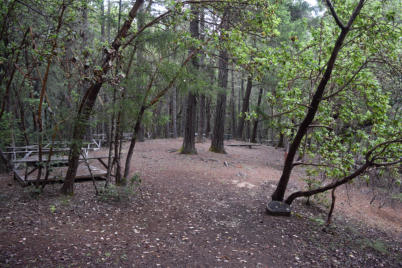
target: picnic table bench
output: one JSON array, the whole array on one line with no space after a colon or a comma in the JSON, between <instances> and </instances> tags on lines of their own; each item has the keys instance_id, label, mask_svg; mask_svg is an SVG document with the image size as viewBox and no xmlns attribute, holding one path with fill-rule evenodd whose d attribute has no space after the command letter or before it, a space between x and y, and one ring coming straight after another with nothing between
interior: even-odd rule
<instances>
[{"instance_id":1,"label":"picnic table bench","mask_svg":"<svg viewBox=\"0 0 402 268\"><path fill-rule=\"evenodd\" d=\"M229 144L226 146L230 146L237 147L235 146L242 147L248 147L249 149L253 149L252 148L257 146L261 146L261 144L255 144L251 143L253 144Z\"/></svg>"}]
</instances>

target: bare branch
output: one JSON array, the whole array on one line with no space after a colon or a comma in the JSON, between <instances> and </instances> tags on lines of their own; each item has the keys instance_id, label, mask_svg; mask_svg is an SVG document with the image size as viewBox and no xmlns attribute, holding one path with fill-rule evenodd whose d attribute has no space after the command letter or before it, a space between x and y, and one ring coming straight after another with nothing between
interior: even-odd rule
<instances>
[{"instance_id":1,"label":"bare branch","mask_svg":"<svg viewBox=\"0 0 402 268\"><path fill-rule=\"evenodd\" d=\"M358 5L356 7L350 18L346 27L349 29L352 25L354 21L360 12L363 7L363 6L365 2L365 0L360 0Z\"/></svg>"},{"instance_id":2,"label":"bare branch","mask_svg":"<svg viewBox=\"0 0 402 268\"><path fill-rule=\"evenodd\" d=\"M401 159L391 162L374 163L373 162L373 166L377 167L381 167L395 165L402 162L402 157Z\"/></svg>"},{"instance_id":3,"label":"bare branch","mask_svg":"<svg viewBox=\"0 0 402 268\"><path fill-rule=\"evenodd\" d=\"M323 100L326 100L331 98L338 94L346 88L355 78L366 65L367 65L368 61L369 60L366 60L353 75L342 87L335 92L327 96L323 97Z\"/></svg>"},{"instance_id":4,"label":"bare branch","mask_svg":"<svg viewBox=\"0 0 402 268\"><path fill-rule=\"evenodd\" d=\"M39 10L19 0L14 1L18 3L19 3L24 6L38 14L46 18L47 18L47 15L46 15Z\"/></svg>"},{"instance_id":5,"label":"bare branch","mask_svg":"<svg viewBox=\"0 0 402 268\"><path fill-rule=\"evenodd\" d=\"M366 163L356 170L351 174L350 175L343 178L342 179L329 184L323 187L307 191L300 191L293 193L287 198L285 202L290 205L296 198L301 197L306 197L310 196L327 191L328 190L333 189L337 187L350 181L356 177L364 173L366 170L370 165L370 163L366 162Z\"/></svg>"},{"instance_id":6,"label":"bare branch","mask_svg":"<svg viewBox=\"0 0 402 268\"><path fill-rule=\"evenodd\" d=\"M382 143L378 144L369 151L367 152L365 157L366 161L367 162L371 162L371 163L376 160L375 157L381 154L390 144L395 143L402 143L402 137L400 137L398 138L393 140L389 140ZM370 157L378 148L383 147L384 145L384 147L380 153L375 155L370 161Z\"/></svg>"},{"instance_id":7,"label":"bare branch","mask_svg":"<svg viewBox=\"0 0 402 268\"><path fill-rule=\"evenodd\" d=\"M145 25L129 39L122 47L122 49L124 49L136 38L146 29L157 23L171 13L171 10L168 11L155 18L151 21Z\"/></svg>"},{"instance_id":8,"label":"bare branch","mask_svg":"<svg viewBox=\"0 0 402 268\"><path fill-rule=\"evenodd\" d=\"M334 166L325 164L308 163L303 162L294 162L293 164L293 168L295 166L301 165L308 166L325 167L329 167L334 168Z\"/></svg>"},{"instance_id":9,"label":"bare branch","mask_svg":"<svg viewBox=\"0 0 402 268\"><path fill-rule=\"evenodd\" d=\"M330 0L326 0L327 5L330 10L331 14L334 18L338 26L343 30L345 29L345 27L343 23L342 23L335 10Z\"/></svg>"},{"instance_id":10,"label":"bare branch","mask_svg":"<svg viewBox=\"0 0 402 268\"><path fill-rule=\"evenodd\" d=\"M402 143L402 138L391 140L381 143L377 145L367 152L365 157L367 161L363 164L350 175L346 176L341 179L322 187L316 189L305 191L300 191L292 193L286 200L286 203L290 205L296 198L303 197L307 197L333 189L337 187L350 181L356 177L364 173L370 167L374 167L389 166L397 164L402 162L402 158L398 160L392 162L374 163L375 159L374 156L371 160L370 157L375 151L377 149L382 147L382 152L390 145L394 143Z\"/></svg>"}]
</instances>

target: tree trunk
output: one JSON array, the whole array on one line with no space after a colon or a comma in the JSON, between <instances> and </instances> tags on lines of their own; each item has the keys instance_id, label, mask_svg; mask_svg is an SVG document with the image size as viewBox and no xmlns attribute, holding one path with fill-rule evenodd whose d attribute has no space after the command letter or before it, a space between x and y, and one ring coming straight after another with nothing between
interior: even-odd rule
<instances>
[{"instance_id":1,"label":"tree trunk","mask_svg":"<svg viewBox=\"0 0 402 268\"><path fill-rule=\"evenodd\" d=\"M116 185L125 185L126 181L125 178L122 178L121 173L121 160L120 162L121 151L120 151L122 139L121 120L122 112L121 101L118 106L119 107L117 113L115 125L114 151L115 156L114 154L115 177L115 181ZM120 28L121 18L122 1L120 0L119 3L118 24L118 28ZM119 58L117 58L116 61L116 68L115 75L117 76L118 75L119 67ZM117 93L117 86L114 86L114 98L113 103L115 103L116 99L115 97ZM124 99L125 92L123 91L121 94L121 99ZM114 110L114 114L116 113Z\"/></svg>"},{"instance_id":2,"label":"tree trunk","mask_svg":"<svg viewBox=\"0 0 402 268\"><path fill-rule=\"evenodd\" d=\"M186 119L184 134L183 144L181 150L181 154L196 154L195 143L196 116L196 96L194 92L189 92L187 100ZM193 38L199 38L199 14L198 7L192 4L191 9L192 14L194 17L190 23L190 33ZM199 60L195 55L192 59L192 63L194 71L198 71L199 67ZM191 52L196 48L192 48Z\"/></svg>"},{"instance_id":3,"label":"tree trunk","mask_svg":"<svg viewBox=\"0 0 402 268\"><path fill-rule=\"evenodd\" d=\"M257 138L256 140L257 135L257 131L259 120L259 113L257 113L257 118L255 120L253 127L252 135L251 140L252 143L257 143ZM260 108L261 102L263 92L263 88L260 88L259 95L258 94L257 108L257 112Z\"/></svg>"},{"instance_id":4,"label":"tree trunk","mask_svg":"<svg viewBox=\"0 0 402 268\"><path fill-rule=\"evenodd\" d=\"M212 115L211 111L211 104L212 100L210 95L207 95L206 98L206 108L205 106L206 114L206 120L205 133L207 138L211 138L211 119ZM215 73L213 70L212 66L215 66L211 58L209 63L211 67L211 68L208 69L207 72L210 79L210 84L213 85L215 82ZM212 86L208 89L211 90L212 90Z\"/></svg>"},{"instance_id":5,"label":"tree trunk","mask_svg":"<svg viewBox=\"0 0 402 268\"><path fill-rule=\"evenodd\" d=\"M207 138L210 138L211 128L211 98L212 97L208 96L206 98L206 108L205 106L206 114L206 121L205 134Z\"/></svg>"},{"instance_id":6,"label":"tree trunk","mask_svg":"<svg viewBox=\"0 0 402 268\"><path fill-rule=\"evenodd\" d=\"M144 52L144 45L143 41L139 41L138 45L137 46L137 65L140 66L144 66L145 61ZM141 6L138 12L137 21L137 31L139 31L144 27L145 23L145 19L144 15L145 11L145 7ZM143 125L142 125L140 121L138 133L136 138L138 142L144 142L145 140L145 133ZM139 84L138 90L144 91L144 87L143 89Z\"/></svg>"},{"instance_id":7,"label":"tree trunk","mask_svg":"<svg viewBox=\"0 0 402 268\"><path fill-rule=\"evenodd\" d=\"M174 87L171 95L172 101L172 130L173 138L177 138L178 134L177 133L177 96L176 87Z\"/></svg>"},{"instance_id":8,"label":"tree trunk","mask_svg":"<svg viewBox=\"0 0 402 268\"><path fill-rule=\"evenodd\" d=\"M139 133L141 128L141 124L142 118L146 108L145 105L142 105L142 106L137 117L137 120L134 129L131 139L129 148L127 154L125 167L124 174L124 178L128 178L129 175L132 157L137 139Z\"/></svg>"},{"instance_id":9,"label":"tree trunk","mask_svg":"<svg viewBox=\"0 0 402 268\"><path fill-rule=\"evenodd\" d=\"M180 130L180 136L183 136L184 138L184 131L186 119L186 110L187 104L184 98L184 96L182 96L181 99L181 110Z\"/></svg>"},{"instance_id":10,"label":"tree trunk","mask_svg":"<svg viewBox=\"0 0 402 268\"><path fill-rule=\"evenodd\" d=\"M246 90L243 100L242 108L241 112L241 116L240 116L238 125L237 136L240 140L241 139L245 140L245 135L243 134L246 115L249 109L249 103L252 87L252 77L249 75L247 79L247 83Z\"/></svg>"},{"instance_id":11,"label":"tree trunk","mask_svg":"<svg viewBox=\"0 0 402 268\"><path fill-rule=\"evenodd\" d=\"M294 158L302 140L309 126L314 119L327 84L330 79L336 59L344 41L355 19L359 13L365 1L364 0L360 0L351 17L346 27L342 27L333 49L324 74L320 82L309 106L306 116L300 125L295 137L290 145L288 154L287 154L282 174L275 191L272 196L272 200L277 201L283 201L285 193L290 177L293 166Z\"/></svg>"},{"instance_id":12,"label":"tree trunk","mask_svg":"<svg viewBox=\"0 0 402 268\"><path fill-rule=\"evenodd\" d=\"M107 22L106 26L107 36L107 42L110 43L111 41L111 0L108 0L107 3L108 10L107 11Z\"/></svg>"},{"instance_id":13,"label":"tree trunk","mask_svg":"<svg viewBox=\"0 0 402 268\"><path fill-rule=\"evenodd\" d=\"M240 112L242 108L241 105L241 100L243 99L244 95L244 80L242 76L241 78L241 85L239 90L238 103L238 107L237 111ZM237 132L237 129L236 130Z\"/></svg>"},{"instance_id":14,"label":"tree trunk","mask_svg":"<svg viewBox=\"0 0 402 268\"><path fill-rule=\"evenodd\" d=\"M74 190L74 183L77 171L82 144L82 139L88 126L88 121L97 97L104 81L103 76L107 74L111 68L113 60L117 57L118 51L121 45L122 40L126 37L139 8L143 4L144 0L137 0L130 11L127 19L121 28L116 37L109 50L104 52L105 54L104 60L100 71L94 71L94 77L81 102L74 125L73 132L73 140L70 147L69 164L65 180L61 190L62 194L73 194Z\"/></svg>"},{"instance_id":15,"label":"tree trunk","mask_svg":"<svg viewBox=\"0 0 402 268\"><path fill-rule=\"evenodd\" d=\"M211 146L209 150L213 152L220 153L225 153L224 146L224 133L225 127L226 105L226 92L228 81L228 54L226 49L222 49L219 54L219 58L218 65L219 69L218 74L218 85L223 92L219 93L217 99L216 109L212 139ZM229 28L229 16L228 11L230 10L226 7L223 15L221 27L226 30Z\"/></svg>"},{"instance_id":16,"label":"tree trunk","mask_svg":"<svg viewBox=\"0 0 402 268\"><path fill-rule=\"evenodd\" d=\"M199 110L198 131L198 142L204 142L205 132L205 125L206 113L205 108L206 102L206 98L204 93L199 94ZM200 7L200 30L199 37L200 35L200 40L204 41L205 29L205 16L204 9ZM201 52L200 59L200 64L204 70L205 72L205 54Z\"/></svg>"},{"instance_id":17,"label":"tree trunk","mask_svg":"<svg viewBox=\"0 0 402 268\"><path fill-rule=\"evenodd\" d=\"M186 121L184 131L184 138L181 153L186 154L196 154L195 143L195 123L196 109L196 97L193 93L189 93L188 96L187 100Z\"/></svg>"},{"instance_id":18,"label":"tree trunk","mask_svg":"<svg viewBox=\"0 0 402 268\"><path fill-rule=\"evenodd\" d=\"M236 138L236 120L235 95L235 87L234 70L234 66L232 66L231 75L231 89L232 87L230 103L231 112L230 110L231 118L231 130L232 138Z\"/></svg>"},{"instance_id":19,"label":"tree trunk","mask_svg":"<svg viewBox=\"0 0 402 268\"><path fill-rule=\"evenodd\" d=\"M101 41L104 42L105 38L105 8L104 1L101 1L101 30Z\"/></svg>"},{"instance_id":20,"label":"tree trunk","mask_svg":"<svg viewBox=\"0 0 402 268\"><path fill-rule=\"evenodd\" d=\"M199 113L199 117L198 134L198 141L200 142L204 142L205 132L205 125L206 113L205 108L206 102L206 98L204 94L203 93L200 97Z\"/></svg>"}]
</instances>

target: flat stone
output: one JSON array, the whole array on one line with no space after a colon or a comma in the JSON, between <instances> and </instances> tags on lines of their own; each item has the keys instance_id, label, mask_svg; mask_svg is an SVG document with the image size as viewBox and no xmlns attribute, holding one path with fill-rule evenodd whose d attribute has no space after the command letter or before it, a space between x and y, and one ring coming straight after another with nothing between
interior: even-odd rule
<instances>
[{"instance_id":1,"label":"flat stone","mask_svg":"<svg viewBox=\"0 0 402 268\"><path fill-rule=\"evenodd\" d=\"M276 216L290 216L291 214L291 210L289 205L283 202L279 201L271 201L267 204L266 211L269 215Z\"/></svg>"}]
</instances>

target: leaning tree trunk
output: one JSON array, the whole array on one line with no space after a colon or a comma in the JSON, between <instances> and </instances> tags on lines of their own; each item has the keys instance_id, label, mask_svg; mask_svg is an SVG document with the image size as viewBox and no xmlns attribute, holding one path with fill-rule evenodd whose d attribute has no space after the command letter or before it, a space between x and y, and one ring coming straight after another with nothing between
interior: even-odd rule
<instances>
[{"instance_id":1,"label":"leaning tree trunk","mask_svg":"<svg viewBox=\"0 0 402 268\"><path fill-rule=\"evenodd\" d=\"M243 133L246 115L249 109L249 103L252 87L252 77L249 75L247 79L247 83L246 90L243 100L241 115L239 119L237 133L237 137L244 140L245 139L245 135Z\"/></svg>"},{"instance_id":2,"label":"leaning tree trunk","mask_svg":"<svg viewBox=\"0 0 402 268\"><path fill-rule=\"evenodd\" d=\"M196 96L194 92L189 92L187 100L186 119L184 131L184 135L183 144L181 150L181 154L196 154L195 141L196 117ZM192 14L194 17L190 23L190 33L193 38L199 38L199 13L198 9L194 4L191 7ZM196 57L192 57L192 64L194 71L198 71L199 67L199 59ZM190 53L196 48L191 49Z\"/></svg>"},{"instance_id":3,"label":"leaning tree trunk","mask_svg":"<svg viewBox=\"0 0 402 268\"><path fill-rule=\"evenodd\" d=\"M225 153L224 146L224 130L225 126L226 106L226 92L228 81L228 54L226 49L222 49L219 54L219 60L218 65L219 69L218 74L218 86L221 88L222 92L218 94L217 100L216 109L212 139L211 146L209 150L213 152L220 153ZM226 8L223 15L221 27L226 30L229 28L229 23L228 8Z\"/></svg>"},{"instance_id":4,"label":"leaning tree trunk","mask_svg":"<svg viewBox=\"0 0 402 268\"><path fill-rule=\"evenodd\" d=\"M349 32L354 21L358 15L365 1L364 0L360 0L346 26L344 26L338 17L329 0L326 0L331 12L341 30L341 31L332 50L331 56L327 63L325 72L310 103L306 116L300 125L295 137L290 145L285 161L282 174L275 191L272 196L272 200L277 201L283 201L285 193L290 177L293 166L294 158L302 140L309 126L313 121L325 90L327 84L330 79L336 59L346 37Z\"/></svg>"},{"instance_id":5,"label":"leaning tree trunk","mask_svg":"<svg viewBox=\"0 0 402 268\"><path fill-rule=\"evenodd\" d=\"M94 70L94 77L82 100L74 123L73 134L73 140L70 147L69 160L69 164L66 176L61 191L64 194L74 194L74 183L77 171L78 165L82 144L82 140L88 126L88 122L94 105L99 92L104 82L105 82L103 77L109 72L112 66L112 63L117 56L118 51L121 45L122 41L127 35L133 21L141 5L143 4L144 0L137 0L130 11L127 18L117 35L110 48L105 51L104 59L102 65L101 70Z\"/></svg>"}]
</instances>

